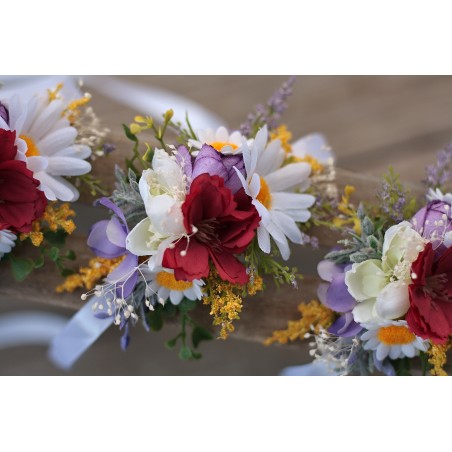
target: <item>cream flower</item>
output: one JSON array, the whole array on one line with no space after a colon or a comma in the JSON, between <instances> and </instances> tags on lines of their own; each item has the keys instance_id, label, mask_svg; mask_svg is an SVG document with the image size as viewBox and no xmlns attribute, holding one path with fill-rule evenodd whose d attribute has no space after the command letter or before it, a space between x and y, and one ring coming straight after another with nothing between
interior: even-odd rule
<instances>
[{"instance_id":1,"label":"cream flower","mask_svg":"<svg viewBox=\"0 0 452 452\"><path fill-rule=\"evenodd\" d=\"M420 351L425 352L428 348L428 342L417 336L409 330L406 321L384 321L380 323L365 324L361 325L367 330L361 335L361 339L364 343L363 348L366 350L376 351L376 358L381 361L388 357L394 360L405 357L412 358L418 355Z\"/></svg>"},{"instance_id":2,"label":"cream flower","mask_svg":"<svg viewBox=\"0 0 452 452\"><path fill-rule=\"evenodd\" d=\"M17 237L14 233L10 231L5 229L0 231L0 260L2 259L4 255L10 253L12 249L15 245L15 241Z\"/></svg>"},{"instance_id":3,"label":"cream flower","mask_svg":"<svg viewBox=\"0 0 452 452\"><path fill-rule=\"evenodd\" d=\"M297 189L306 189L309 185L310 165L303 162L282 166L286 155L279 140L275 140L268 143L268 133L266 125L257 134L251 149L243 139L243 157L247 176L246 180L238 170L237 173L247 194L253 198L253 202L261 218L257 233L259 246L266 254L271 252L270 235L278 247L283 259L287 260L291 254L287 238L298 245L303 243L302 235L296 223L308 221L311 215L308 209L314 204L315 198L311 195L293 192Z\"/></svg>"},{"instance_id":4,"label":"cream flower","mask_svg":"<svg viewBox=\"0 0 452 452\"><path fill-rule=\"evenodd\" d=\"M78 190L63 177L68 176L78 176L90 172L91 166L89 162L85 161L91 154L91 149L87 146L74 143L78 133L64 116L64 112L67 106L63 99L50 100L47 94L37 95L26 101L21 100L18 96L14 96L10 99L0 101L8 108L9 118L9 124L0 117L0 128L16 132L16 144L18 148L18 154L17 159L25 161L29 169L34 172L34 177L41 182L40 188L49 200L59 200L69 202L77 201L79 194Z\"/></svg>"},{"instance_id":5,"label":"cream flower","mask_svg":"<svg viewBox=\"0 0 452 452\"><path fill-rule=\"evenodd\" d=\"M244 139L245 139L239 131L233 131L231 134L226 128L222 126L215 131L211 129L197 131L199 140L189 140L189 144L196 149L200 149L204 144L208 144L223 154L238 154L242 153L242 144ZM251 144L253 140L249 140L248 143Z\"/></svg>"},{"instance_id":6,"label":"cream flower","mask_svg":"<svg viewBox=\"0 0 452 452\"><path fill-rule=\"evenodd\" d=\"M192 300L200 300L202 297L202 291L201 287L205 284L202 280L194 280L190 282L186 281L179 281L175 279L173 270L160 268L155 268L154 272L148 272L146 277L151 280L148 284L149 289L157 295L159 303L163 305L169 299L172 304L177 305L185 298Z\"/></svg>"},{"instance_id":7,"label":"cream flower","mask_svg":"<svg viewBox=\"0 0 452 452\"><path fill-rule=\"evenodd\" d=\"M156 149L152 163L152 169L148 169L143 172L139 182L140 193L146 210L147 218L143 219L128 235L126 239L126 248L132 253L138 256L154 256L150 261L150 269L161 265L164 252L169 245L186 233L183 222L181 207L185 199L185 194L186 181L181 168L177 163L168 153L161 149Z\"/></svg>"},{"instance_id":8,"label":"cream flower","mask_svg":"<svg viewBox=\"0 0 452 452\"><path fill-rule=\"evenodd\" d=\"M401 317L406 313L409 307L408 285L411 281L411 266L425 246L425 241L411 226L409 222L403 222L388 229L385 235L382 253L382 260L372 259L359 263L355 263L350 270L346 272L345 281L349 292L358 302L353 311L354 320L358 323L367 323L385 319L389 320Z\"/></svg>"}]
</instances>

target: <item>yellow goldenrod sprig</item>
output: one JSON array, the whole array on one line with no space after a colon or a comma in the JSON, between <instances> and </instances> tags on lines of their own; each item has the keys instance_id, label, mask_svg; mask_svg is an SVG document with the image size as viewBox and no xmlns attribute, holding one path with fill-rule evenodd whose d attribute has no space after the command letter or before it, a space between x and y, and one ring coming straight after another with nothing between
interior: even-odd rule
<instances>
[{"instance_id":1,"label":"yellow goldenrod sprig","mask_svg":"<svg viewBox=\"0 0 452 452\"><path fill-rule=\"evenodd\" d=\"M351 195L356 191L355 187L350 185L346 185L342 198L338 205L338 211L341 213L333 219L333 223L334 227L338 228L342 228L345 226L352 226L356 234L361 235L361 222L358 216L357 209L353 205L350 200Z\"/></svg>"},{"instance_id":2,"label":"yellow goldenrod sprig","mask_svg":"<svg viewBox=\"0 0 452 452\"><path fill-rule=\"evenodd\" d=\"M270 138L272 141L278 139L280 140L282 148L283 148L288 155L292 152L292 147L290 143L292 139L292 134L288 129L286 125L280 125L277 129L271 132L270 133Z\"/></svg>"},{"instance_id":3,"label":"yellow goldenrod sprig","mask_svg":"<svg viewBox=\"0 0 452 452\"><path fill-rule=\"evenodd\" d=\"M246 293L249 295L254 295L259 291L263 290L263 281L261 277L254 273L250 276L250 280L247 286L235 285L221 279L216 271L212 270L204 290L203 300L203 304L210 305L210 313L213 317L213 325L217 326L221 326L220 335L220 339L226 339L229 333L234 331L233 321L240 319L239 315L242 311L243 301L242 296Z\"/></svg>"},{"instance_id":4,"label":"yellow goldenrod sprig","mask_svg":"<svg viewBox=\"0 0 452 452\"><path fill-rule=\"evenodd\" d=\"M55 291L59 293L66 292L72 292L76 289L83 288L90 291L96 284L98 282L110 273L121 263L124 258L124 256L112 259L109 259L97 257L90 259L88 266L80 267L78 273L68 276L62 284L56 287Z\"/></svg>"},{"instance_id":5,"label":"yellow goldenrod sprig","mask_svg":"<svg viewBox=\"0 0 452 452\"><path fill-rule=\"evenodd\" d=\"M292 321L288 321L287 329L274 331L271 336L264 341L264 345L269 345L275 343L286 344L290 341L291 342L304 339L306 334L311 332L318 333L322 329L326 329L333 323L335 316L334 312L316 300L311 300L308 304L303 303L299 304L298 309L301 315L300 319Z\"/></svg>"},{"instance_id":6,"label":"yellow goldenrod sprig","mask_svg":"<svg viewBox=\"0 0 452 452\"><path fill-rule=\"evenodd\" d=\"M50 231L55 232L60 228L64 230L69 235L73 233L76 227L74 221L70 217L75 217L75 211L71 208L69 203L58 204L54 202L48 204L43 215L40 219L33 222L32 227L32 231L28 233L23 233L19 236L21 241L29 238L34 246L39 247L42 243L44 239L44 235L42 231L46 225Z\"/></svg>"},{"instance_id":7,"label":"yellow goldenrod sprig","mask_svg":"<svg viewBox=\"0 0 452 452\"><path fill-rule=\"evenodd\" d=\"M446 376L448 375L444 368L447 362L447 352L450 348L452 344L450 340L447 344L441 345L436 344L432 344L431 348L427 352L429 356L428 362L433 366L430 371L431 375L436 376Z\"/></svg>"}]
</instances>

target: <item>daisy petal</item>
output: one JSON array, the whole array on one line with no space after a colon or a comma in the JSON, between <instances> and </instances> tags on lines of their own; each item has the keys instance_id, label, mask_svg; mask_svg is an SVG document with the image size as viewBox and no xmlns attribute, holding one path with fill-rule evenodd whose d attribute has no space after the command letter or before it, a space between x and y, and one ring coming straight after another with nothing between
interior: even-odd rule
<instances>
[{"instance_id":1,"label":"daisy petal","mask_svg":"<svg viewBox=\"0 0 452 452\"><path fill-rule=\"evenodd\" d=\"M61 177L56 176L52 176L44 172L34 173L34 177L39 180L44 188L39 187L44 191L49 200L55 200L48 197L47 194L49 191L56 199L67 202L72 202L76 201L79 197L79 193L77 189L71 184L67 181Z\"/></svg>"},{"instance_id":2,"label":"daisy petal","mask_svg":"<svg viewBox=\"0 0 452 452\"><path fill-rule=\"evenodd\" d=\"M279 169L276 171L266 176L266 180L272 192L273 193L283 191L289 188L293 188L302 183L308 178L311 172L311 166L303 162L291 164Z\"/></svg>"},{"instance_id":3,"label":"daisy petal","mask_svg":"<svg viewBox=\"0 0 452 452\"><path fill-rule=\"evenodd\" d=\"M85 174L91 172L91 164L85 160L69 157L55 157L53 156L48 159L47 173L56 176L76 176Z\"/></svg>"},{"instance_id":4,"label":"daisy petal","mask_svg":"<svg viewBox=\"0 0 452 452\"><path fill-rule=\"evenodd\" d=\"M258 242L260 248L263 252L268 254L271 251L270 236L267 230L263 226L259 226L257 230L257 234Z\"/></svg>"},{"instance_id":5,"label":"daisy petal","mask_svg":"<svg viewBox=\"0 0 452 452\"><path fill-rule=\"evenodd\" d=\"M48 134L42 139L37 142L36 145L42 154L49 156L55 153L60 150L64 149L72 145L74 141L77 136L77 130L72 127L67 127Z\"/></svg>"},{"instance_id":6,"label":"daisy petal","mask_svg":"<svg viewBox=\"0 0 452 452\"><path fill-rule=\"evenodd\" d=\"M281 212L274 210L271 214L274 220L285 235L293 242L301 245L303 241L301 232L297 226L294 220L287 215Z\"/></svg>"}]
</instances>

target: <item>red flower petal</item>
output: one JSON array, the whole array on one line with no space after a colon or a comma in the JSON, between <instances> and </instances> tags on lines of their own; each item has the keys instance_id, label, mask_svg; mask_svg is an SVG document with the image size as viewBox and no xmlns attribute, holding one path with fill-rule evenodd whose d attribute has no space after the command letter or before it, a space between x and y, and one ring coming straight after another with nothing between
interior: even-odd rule
<instances>
[{"instance_id":1,"label":"red flower petal","mask_svg":"<svg viewBox=\"0 0 452 452\"><path fill-rule=\"evenodd\" d=\"M242 285L248 283L249 277L246 272L246 270L242 263L235 258L232 254L224 253L213 253L211 250L210 255L214 263L219 275L222 279L230 282L234 284L238 284Z\"/></svg>"},{"instance_id":2,"label":"red flower petal","mask_svg":"<svg viewBox=\"0 0 452 452\"><path fill-rule=\"evenodd\" d=\"M209 274L209 255L208 248L204 245L194 240L191 240L187 249L187 239L184 238L177 243L173 249L167 248L164 254L162 263L163 267L174 269L174 275L177 280L191 281L195 279L207 278ZM186 255L182 257L181 253L186 251Z\"/></svg>"},{"instance_id":3,"label":"red flower petal","mask_svg":"<svg viewBox=\"0 0 452 452\"><path fill-rule=\"evenodd\" d=\"M17 147L15 146L16 132L14 131L8 131L0 128L0 163L10 160L14 160L16 156L17 152Z\"/></svg>"}]
</instances>

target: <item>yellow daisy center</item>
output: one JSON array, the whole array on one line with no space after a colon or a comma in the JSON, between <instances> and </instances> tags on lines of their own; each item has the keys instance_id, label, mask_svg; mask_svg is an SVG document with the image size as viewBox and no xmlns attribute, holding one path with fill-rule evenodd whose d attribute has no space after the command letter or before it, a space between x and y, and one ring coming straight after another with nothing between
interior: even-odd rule
<instances>
[{"instance_id":1,"label":"yellow daisy center","mask_svg":"<svg viewBox=\"0 0 452 452\"><path fill-rule=\"evenodd\" d=\"M257 200L261 202L267 209L270 209L272 204L272 196L269 187L267 183L263 177L260 177L260 181L261 185L259 193L257 197Z\"/></svg>"},{"instance_id":2,"label":"yellow daisy center","mask_svg":"<svg viewBox=\"0 0 452 452\"><path fill-rule=\"evenodd\" d=\"M179 281L175 279L174 274L162 271L157 274L156 279L157 283L161 286L166 288L170 290L183 291L188 289L193 286L193 282L183 281Z\"/></svg>"},{"instance_id":3,"label":"yellow daisy center","mask_svg":"<svg viewBox=\"0 0 452 452\"><path fill-rule=\"evenodd\" d=\"M392 326L381 327L378 332L377 336L380 342L386 345L401 345L408 344L414 341L415 335L405 326L390 325Z\"/></svg>"},{"instance_id":4,"label":"yellow daisy center","mask_svg":"<svg viewBox=\"0 0 452 452\"><path fill-rule=\"evenodd\" d=\"M28 157L39 156L40 154L39 150L36 145L33 139L30 137L26 135L20 135L19 139L20 138L22 139L26 142L27 146L27 150L26 155Z\"/></svg>"},{"instance_id":5,"label":"yellow daisy center","mask_svg":"<svg viewBox=\"0 0 452 452\"><path fill-rule=\"evenodd\" d=\"M209 144L216 150L219 152L221 152L222 148L226 146L230 146L235 151L238 147L237 145L232 143L226 142L221 142L217 141Z\"/></svg>"}]
</instances>

